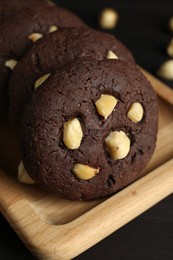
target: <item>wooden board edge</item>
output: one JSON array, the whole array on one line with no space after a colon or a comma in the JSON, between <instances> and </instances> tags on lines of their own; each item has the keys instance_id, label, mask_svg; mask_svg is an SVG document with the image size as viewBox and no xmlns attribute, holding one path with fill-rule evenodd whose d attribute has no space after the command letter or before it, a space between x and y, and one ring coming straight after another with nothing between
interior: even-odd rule
<instances>
[{"instance_id":1,"label":"wooden board edge","mask_svg":"<svg viewBox=\"0 0 173 260\"><path fill-rule=\"evenodd\" d=\"M173 90L165 84L156 78L148 72L142 68L139 69L142 71L142 72L147 78L151 83L154 89L158 95L159 96L165 100L172 105L173 105Z\"/></svg>"},{"instance_id":2,"label":"wooden board edge","mask_svg":"<svg viewBox=\"0 0 173 260\"><path fill-rule=\"evenodd\" d=\"M35 213L30 207L25 198L22 198L20 194L14 198L13 190L7 195L11 196L12 195L10 205L7 199L0 207L2 208L2 212L24 243L33 254L40 259L64 259L70 259L78 255L106 237L151 207L164 198L173 193L173 159L153 171L139 181L144 180L144 178L151 177L151 182L149 186L155 194L153 197L149 195L148 190L146 196L145 194L147 186L145 182L142 184L144 184L142 197L147 201L147 205L139 213L140 205L138 209L135 207L130 210L131 214L127 219L123 220L122 216L124 216L124 209L122 204L117 202L118 198L123 198L123 203L125 198L123 192L127 192L129 188L129 195L127 199L134 201L141 204L141 193L135 185L137 185L138 181L135 182L117 194L75 220L68 224L60 226L54 226L46 224L40 219L39 219ZM142 70L153 86L158 95L169 103L173 105L173 91L168 87L150 74L142 69ZM98 228L98 222L105 226L101 230L101 235L94 238L93 234ZM22 210L26 209L24 221L22 219L19 215ZM155 179L158 179L162 185L157 182L158 186L155 188L153 184ZM106 221L112 221L113 225L111 225ZM100 218L104 215L105 222ZM35 223L33 228L32 222L33 218ZM98 213L98 218L94 216ZM87 231L82 233L82 238L80 232ZM52 245L48 244L51 240ZM159 195L157 199L155 195ZM155 172L155 177L152 177ZM163 180L160 179L162 175ZM81 244L81 239L82 241L82 247ZM35 226L37 227L35 231ZM82 226L82 231L80 229Z\"/></svg>"},{"instance_id":3,"label":"wooden board edge","mask_svg":"<svg viewBox=\"0 0 173 260\"><path fill-rule=\"evenodd\" d=\"M3 212L13 227L25 244L33 254L41 259L47 259L51 260L55 259L64 260L70 259L78 255L103 239L120 228L139 215L169 195L173 193L173 159L169 160L169 161L142 178L121 191L114 196L97 206L80 217L69 223L61 226L55 226L44 223L34 212L28 205L26 200L20 197L16 198L15 204L9 204L9 201L13 200L13 187L8 187L5 191L6 195L4 201ZM10 194L7 196L9 190L11 190ZM9 195L12 198L8 198Z\"/></svg>"}]
</instances>

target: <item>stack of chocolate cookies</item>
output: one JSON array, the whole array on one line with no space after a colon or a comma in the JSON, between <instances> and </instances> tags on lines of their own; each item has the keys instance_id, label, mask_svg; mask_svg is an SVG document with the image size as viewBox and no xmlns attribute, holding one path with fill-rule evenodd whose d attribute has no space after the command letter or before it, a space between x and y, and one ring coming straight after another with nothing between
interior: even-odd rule
<instances>
[{"instance_id":1,"label":"stack of chocolate cookies","mask_svg":"<svg viewBox=\"0 0 173 260\"><path fill-rule=\"evenodd\" d=\"M150 160L155 148L158 124L158 116L157 97L149 82L136 66L134 58L128 49L112 35L91 29L72 13L48 1L30 1L22 0L18 1L10 0L7 5L6 1L1 1L0 8L0 24L1 45L0 54L0 73L1 79L0 86L1 112L3 116L8 103L8 112L10 121L16 130L19 136L22 158L22 163L19 168L20 171L26 170L31 179L45 189L63 198L75 200L86 200L95 199L110 195L123 188L141 176L142 171Z\"/></svg>"}]
</instances>

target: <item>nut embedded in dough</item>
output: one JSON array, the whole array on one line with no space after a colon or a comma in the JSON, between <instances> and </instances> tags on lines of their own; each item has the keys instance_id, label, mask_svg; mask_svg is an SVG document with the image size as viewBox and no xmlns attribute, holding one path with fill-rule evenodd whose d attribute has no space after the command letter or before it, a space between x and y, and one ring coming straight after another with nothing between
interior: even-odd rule
<instances>
[{"instance_id":1,"label":"nut embedded in dough","mask_svg":"<svg viewBox=\"0 0 173 260\"><path fill-rule=\"evenodd\" d=\"M18 62L14 59L9 60L5 61L5 67L7 67L11 69L12 71L14 69Z\"/></svg>"},{"instance_id":2,"label":"nut embedded in dough","mask_svg":"<svg viewBox=\"0 0 173 260\"><path fill-rule=\"evenodd\" d=\"M35 90L36 89L46 81L46 79L50 76L50 72L49 74L47 74L41 77L37 80L36 81L34 85Z\"/></svg>"},{"instance_id":3,"label":"nut embedded in dough","mask_svg":"<svg viewBox=\"0 0 173 260\"><path fill-rule=\"evenodd\" d=\"M64 123L63 128L63 141L67 148L72 150L77 149L80 147L83 135L82 128L80 123L78 119L77 118L73 118L75 119L69 120L69 121Z\"/></svg>"},{"instance_id":4,"label":"nut embedded in dough","mask_svg":"<svg viewBox=\"0 0 173 260\"><path fill-rule=\"evenodd\" d=\"M114 52L109 50L106 57L108 59L118 59L118 57Z\"/></svg>"},{"instance_id":5,"label":"nut embedded in dough","mask_svg":"<svg viewBox=\"0 0 173 260\"><path fill-rule=\"evenodd\" d=\"M108 151L112 158L117 160L124 159L128 154L130 150L130 140L126 134L125 132L121 131L113 131L115 132L111 132L105 139L105 141L106 147Z\"/></svg>"},{"instance_id":6,"label":"nut embedded in dough","mask_svg":"<svg viewBox=\"0 0 173 260\"><path fill-rule=\"evenodd\" d=\"M74 168L73 169L74 174L80 179L84 180L88 180L91 179L97 175L95 174L98 174L100 170L99 168L93 168L87 165L79 164L75 164Z\"/></svg>"},{"instance_id":7,"label":"nut embedded in dough","mask_svg":"<svg viewBox=\"0 0 173 260\"><path fill-rule=\"evenodd\" d=\"M134 102L130 107L128 111L127 116L129 119L135 123L137 123L141 121L143 117L144 113L144 111L142 105L138 102Z\"/></svg>"},{"instance_id":8,"label":"nut embedded in dough","mask_svg":"<svg viewBox=\"0 0 173 260\"><path fill-rule=\"evenodd\" d=\"M50 33L54 32L58 30L58 27L54 25L52 25L49 30L49 34Z\"/></svg>"},{"instance_id":9,"label":"nut embedded in dough","mask_svg":"<svg viewBox=\"0 0 173 260\"><path fill-rule=\"evenodd\" d=\"M99 100L96 101L95 104L98 114L104 117L105 121L107 119L109 115L113 112L114 109L117 104L118 101L114 96L106 94L102 94Z\"/></svg>"},{"instance_id":10,"label":"nut embedded in dough","mask_svg":"<svg viewBox=\"0 0 173 260\"><path fill-rule=\"evenodd\" d=\"M30 40L33 42L35 42L44 36L42 35L44 34L38 33L33 33L29 35L28 38Z\"/></svg>"},{"instance_id":11,"label":"nut embedded in dough","mask_svg":"<svg viewBox=\"0 0 173 260\"><path fill-rule=\"evenodd\" d=\"M25 169L22 161L21 161L18 167L18 179L21 183L28 184L34 184L36 183L28 174Z\"/></svg>"}]
</instances>

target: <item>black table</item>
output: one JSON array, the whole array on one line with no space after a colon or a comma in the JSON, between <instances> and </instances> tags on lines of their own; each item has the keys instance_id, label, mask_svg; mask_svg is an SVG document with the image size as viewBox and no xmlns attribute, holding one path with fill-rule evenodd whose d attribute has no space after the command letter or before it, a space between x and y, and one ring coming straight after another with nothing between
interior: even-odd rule
<instances>
[{"instance_id":1,"label":"black table","mask_svg":"<svg viewBox=\"0 0 173 260\"><path fill-rule=\"evenodd\" d=\"M91 27L99 29L97 18L99 12L103 7L110 6L115 8L118 12L120 17L119 22L116 28L110 32L116 35L126 46L130 48L136 59L137 63L146 69L154 75L161 64L169 58L166 52L166 47L173 35L167 29L167 23L170 17L173 16L173 1L164 0L160 1L152 0L143 2L135 0L105 0L107 1L99 0L88 1L72 0L59 0L57 3L72 10L84 20ZM112 260L116 259L121 260L137 260L141 259L152 260L173 260L173 195L172 195L113 234L81 255L75 258L78 260L92 259L97 260L107 259ZM16 260L23 259L27 260L35 259L25 247L8 224L4 218L0 214L0 259L4 260L9 259ZM173 87L173 82L165 82Z\"/></svg>"}]
</instances>

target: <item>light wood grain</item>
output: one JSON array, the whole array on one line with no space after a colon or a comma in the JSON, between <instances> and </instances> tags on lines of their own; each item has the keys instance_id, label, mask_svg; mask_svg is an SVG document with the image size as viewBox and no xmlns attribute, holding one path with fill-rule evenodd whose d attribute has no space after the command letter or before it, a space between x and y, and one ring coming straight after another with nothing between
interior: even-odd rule
<instances>
[{"instance_id":1,"label":"light wood grain","mask_svg":"<svg viewBox=\"0 0 173 260\"><path fill-rule=\"evenodd\" d=\"M161 97L168 102L173 105L173 90L165 84L153 76L145 70L143 69L141 69L144 74L149 80L153 86L153 87L159 96Z\"/></svg>"},{"instance_id":2,"label":"light wood grain","mask_svg":"<svg viewBox=\"0 0 173 260\"><path fill-rule=\"evenodd\" d=\"M114 196L108 199L102 203L75 220L65 225L53 226L55 225L50 225L40 220L28 203L19 193L14 184L4 188L5 185L0 185L1 191L1 205L4 214L21 238L37 257L44 259L71 259L102 239L118 229L173 192L173 158L171 160L131 185Z\"/></svg>"},{"instance_id":3,"label":"light wood grain","mask_svg":"<svg viewBox=\"0 0 173 260\"><path fill-rule=\"evenodd\" d=\"M173 122L167 126L163 128L159 131L158 136L155 153L154 154L151 161L150 162L144 171L143 170L144 174L145 174L149 172L158 167L168 160L172 158L173 158Z\"/></svg>"},{"instance_id":4,"label":"light wood grain","mask_svg":"<svg viewBox=\"0 0 173 260\"><path fill-rule=\"evenodd\" d=\"M121 227L164 198L173 192L173 111L173 107L170 105L172 100L172 90L168 100L170 104L159 98L159 130L156 150L151 161L143 173L144 177L129 186L113 196L109 198L101 200L86 202L73 202L56 198L44 191L36 185L29 186L19 183L16 179L17 166L20 160L17 141L9 126L6 122L0 127L0 131L3 138L0 139L0 153L3 159L0 159L0 163L8 175L0 171L0 207L4 215L22 240L32 253L40 259L52 260L55 259L63 260L73 258ZM165 86L161 84L158 92L166 101L167 97L164 93ZM152 76L147 74L153 85L156 90L158 89L158 82Z\"/></svg>"}]
</instances>

